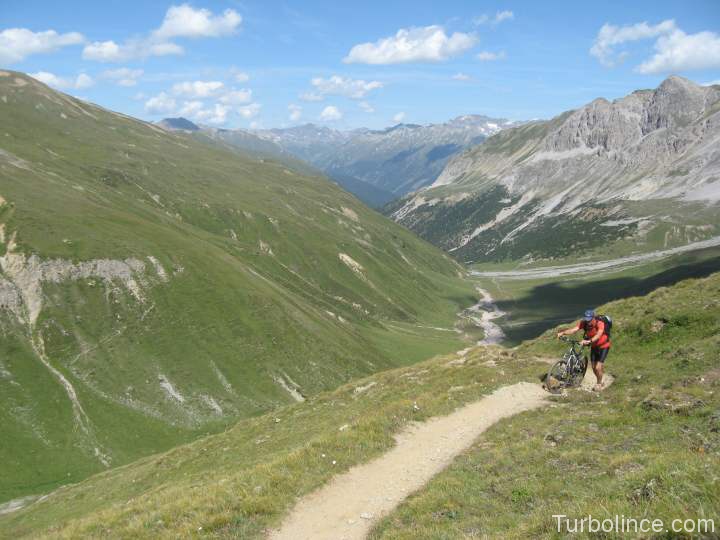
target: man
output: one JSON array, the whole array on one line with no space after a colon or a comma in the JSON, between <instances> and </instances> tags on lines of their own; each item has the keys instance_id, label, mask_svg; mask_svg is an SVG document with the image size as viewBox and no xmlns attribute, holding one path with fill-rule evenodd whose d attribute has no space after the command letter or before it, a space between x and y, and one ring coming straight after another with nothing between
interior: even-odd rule
<instances>
[{"instance_id":1,"label":"man","mask_svg":"<svg viewBox=\"0 0 720 540\"><path fill-rule=\"evenodd\" d=\"M575 327L566 329L561 331L557 334L558 339L563 336L570 335L582 330L584 331L584 337L580 345L591 345L591 360L592 368L597 380L594 390L599 392L603 387L604 365L611 345L610 340L607 334L604 321L597 317L594 310L587 310L584 315L584 319L579 320Z\"/></svg>"}]
</instances>

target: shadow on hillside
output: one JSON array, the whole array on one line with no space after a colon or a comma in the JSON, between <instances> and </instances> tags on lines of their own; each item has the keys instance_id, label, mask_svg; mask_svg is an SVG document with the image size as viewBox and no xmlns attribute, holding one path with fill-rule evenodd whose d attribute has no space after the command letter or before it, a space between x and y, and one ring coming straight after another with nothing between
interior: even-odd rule
<instances>
[{"instance_id":1,"label":"shadow on hillside","mask_svg":"<svg viewBox=\"0 0 720 540\"><path fill-rule=\"evenodd\" d=\"M644 278L623 277L580 282L572 281L546 284L535 287L527 296L514 300L497 302L498 307L511 315L501 325L507 336L506 345L513 346L524 340L535 338L547 330L564 321L570 321L576 318L586 310L617 299L644 295L662 286L669 286L688 278L702 278L720 270L720 256L708 258L699 251L697 255L685 256L683 263ZM537 313L543 316L537 321Z\"/></svg>"}]
</instances>

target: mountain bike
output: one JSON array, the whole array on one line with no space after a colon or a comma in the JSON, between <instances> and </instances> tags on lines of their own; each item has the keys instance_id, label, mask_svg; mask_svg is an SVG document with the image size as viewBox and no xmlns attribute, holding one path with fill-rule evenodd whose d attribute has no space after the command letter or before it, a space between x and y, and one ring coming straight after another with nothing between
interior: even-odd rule
<instances>
[{"instance_id":1,"label":"mountain bike","mask_svg":"<svg viewBox=\"0 0 720 540\"><path fill-rule=\"evenodd\" d=\"M583 346L580 341L568 338L563 336L561 340L570 344L569 349L564 353L562 358L551 367L545 379L545 387L552 392L558 392L565 388L570 388L579 386L583 379L587 369L588 361L587 356L583 354Z\"/></svg>"}]
</instances>

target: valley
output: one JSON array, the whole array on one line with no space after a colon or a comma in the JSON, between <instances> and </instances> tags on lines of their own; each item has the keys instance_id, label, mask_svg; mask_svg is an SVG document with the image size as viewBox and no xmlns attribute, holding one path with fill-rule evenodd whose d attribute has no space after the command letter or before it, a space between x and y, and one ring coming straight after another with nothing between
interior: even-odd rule
<instances>
[{"instance_id":1,"label":"valley","mask_svg":"<svg viewBox=\"0 0 720 540\"><path fill-rule=\"evenodd\" d=\"M441 124L418 125L414 124L398 124L383 130L358 129L347 131L311 124L279 129L263 130L227 130L197 126L184 118L166 119L158 124L165 129L185 131L201 138L206 137L246 152L289 163L307 169L307 163L326 174L341 186L372 207L379 208L399 197L433 183L451 158L464 150L480 143L493 134L521 123L478 115L465 115Z\"/></svg>"},{"instance_id":2,"label":"valley","mask_svg":"<svg viewBox=\"0 0 720 540\"><path fill-rule=\"evenodd\" d=\"M475 302L474 287L463 278L464 269L445 254L368 208L322 176L298 172L285 164L244 154L146 123L60 93L19 72L1 71L0 76L0 111L3 121L0 161L1 282L0 415L5 435L0 457L5 465L0 486L0 502L35 495L231 426L241 418L255 416L378 371L411 363L467 345L468 337L453 329L459 311Z\"/></svg>"},{"instance_id":3,"label":"valley","mask_svg":"<svg viewBox=\"0 0 720 540\"><path fill-rule=\"evenodd\" d=\"M720 248L715 240L705 242L680 248L598 263L575 264L571 266L504 269L471 270L470 274L493 298L497 308L504 315L496 320L503 335L502 343L506 346L517 346L526 340L535 338L549 328L578 319L584 311L617 299L646 294L659 288L670 286L685 279L705 277L720 270Z\"/></svg>"}]
</instances>

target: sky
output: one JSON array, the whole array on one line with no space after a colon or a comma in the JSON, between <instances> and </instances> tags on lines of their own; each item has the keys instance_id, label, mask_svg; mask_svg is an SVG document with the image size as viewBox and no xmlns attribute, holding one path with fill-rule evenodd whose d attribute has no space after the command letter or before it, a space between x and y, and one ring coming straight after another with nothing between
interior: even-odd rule
<instances>
[{"instance_id":1,"label":"sky","mask_svg":"<svg viewBox=\"0 0 720 540\"><path fill-rule=\"evenodd\" d=\"M180 115L202 124L228 128L288 127L310 122L340 129L367 127L377 129L400 123L438 123L469 113L513 120L546 119L600 97L615 99L638 89L655 87L671 73L705 84L720 82L720 0L644 0L589 3L573 1L371 1L192 1L127 0L81 1L0 0L0 67L28 73L51 86L104 107L150 121Z\"/></svg>"}]
</instances>

